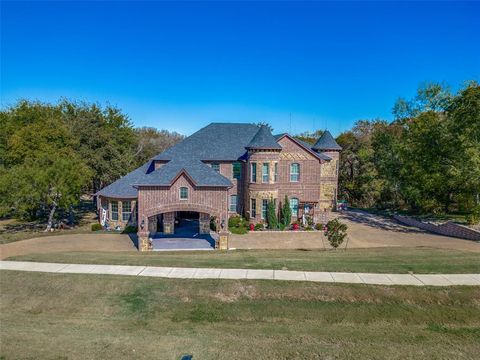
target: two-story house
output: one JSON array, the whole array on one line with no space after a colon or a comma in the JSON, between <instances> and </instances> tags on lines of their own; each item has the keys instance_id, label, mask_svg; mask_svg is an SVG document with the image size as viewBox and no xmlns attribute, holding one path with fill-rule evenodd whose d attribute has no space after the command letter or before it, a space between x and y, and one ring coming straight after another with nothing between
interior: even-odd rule
<instances>
[{"instance_id":1,"label":"two-story house","mask_svg":"<svg viewBox=\"0 0 480 360\"><path fill-rule=\"evenodd\" d=\"M175 219L182 216L197 217L199 233L208 233L212 219L217 222L217 229L227 230L229 217L236 214L244 216L253 224L265 221L268 201L274 200L278 210L287 195L292 213L292 221L299 219L306 213L317 221L319 217L336 206L339 158L341 148L327 130L313 146L294 138L288 134L272 135L268 127L239 123L212 123L152 159L141 167L126 175L97 193L97 201L101 222L107 222L112 227L122 228L128 224L138 226L139 239L147 239L152 233L161 232L168 234L175 232ZM139 244L140 250L148 248L147 242Z\"/></svg>"}]
</instances>

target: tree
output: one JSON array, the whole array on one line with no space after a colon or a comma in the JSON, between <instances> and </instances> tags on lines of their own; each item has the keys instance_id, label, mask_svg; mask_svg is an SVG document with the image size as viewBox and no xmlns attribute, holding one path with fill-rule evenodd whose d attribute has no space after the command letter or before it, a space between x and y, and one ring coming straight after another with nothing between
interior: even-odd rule
<instances>
[{"instance_id":1,"label":"tree","mask_svg":"<svg viewBox=\"0 0 480 360\"><path fill-rule=\"evenodd\" d=\"M269 199L267 206L267 220L268 228L271 229L277 229L278 227L278 221L276 213L276 208L275 203L273 199Z\"/></svg>"},{"instance_id":2,"label":"tree","mask_svg":"<svg viewBox=\"0 0 480 360\"><path fill-rule=\"evenodd\" d=\"M122 113L120 109L108 105L104 107L97 104L91 104L80 102L70 102L64 99L59 105L65 123L76 140L72 147L77 154L83 159L92 172L91 191L94 193L140 165L135 158L135 153L137 149L137 137L128 116Z\"/></svg>"},{"instance_id":3,"label":"tree","mask_svg":"<svg viewBox=\"0 0 480 360\"><path fill-rule=\"evenodd\" d=\"M178 133L165 130L160 130L150 127L135 128L135 132L137 137L137 149L135 155L136 159L136 163L139 167L141 165L156 155L164 151L184 139L184 136Z\"/></svg>"},{"instance_id":4,"label":"tree","mask_svg":"<svg viewBox=\"0 0 480 360\"><path fill-rule=\"evenodd\" d=\"M264 126L266 126L271 133L272 131L273 133L274 129L268 122L262 121L261 122L257 122L257 124L255 124L259 127Z\"/></svg>"},{"instance_id":5,"label":"tree","mask_svg":"<svg viewBox=\"0 0 480 360\"><path fill-rule=\"evenodd\" d=\"M2 200L2 208L11 214L20 217L26 217L33 219L43 215L47 217L47 230L51 229L56 211L60 208L66 209L77 204L90 177L90 171L86 165L74 155L67 157L43 156L34 160L30 159L19 165L10 168L2 177L1 186L8 190Z\"/></svg>"},{"instance_id":6,"label":"tree","mask_svg":"<svg viewBox=\"0 0 480 360\"><path fill-rule=\"evenodd\" d=\"M284 226L287 227L289 226L291 222L291 218L292 214L288 197L289 196L285 195L284 201L281 208L281 221Z\"/></svg>"},{"instance_id":7,"label":"tree","mask_svg":"<svg viewBox=\"0 0 480 360\"><path fill-rule=\"evenodd\" d=\"M317 130L312 132L306 131L297 135L295 135L295 138L308 143L312 145L316 143L316 141L320 138L324 131L322 130Z\"/></svg>"},{"instance_id":8,"label":"tree","mask_svg":"<svg viewBox=\"0 0 480 360\"><path fill-rule=\"evenodd\" d=\"M326 226L326 235L328 240L330 244L335 250L342 244L344 240L347 235L347 228L348 228L346 224L342 223L337 219L333 219L328 222Z\"/></svg>"}]
</instances>

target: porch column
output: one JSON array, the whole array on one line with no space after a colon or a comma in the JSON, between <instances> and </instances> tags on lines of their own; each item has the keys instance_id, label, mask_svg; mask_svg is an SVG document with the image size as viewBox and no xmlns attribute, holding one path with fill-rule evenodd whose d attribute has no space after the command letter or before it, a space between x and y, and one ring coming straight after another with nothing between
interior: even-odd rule
<instances>
[{"instance_id":1,"label":"porch column","mask_svg":"<svg viewBox=\"0 0 480 360\"><path fill-rule=\"evenodd\" d=\"M175 223L174 225L175 217L175 213L173 212L167 212L169 213L164 213L163 218L163 233L166 234L174 234L174 229Z\"/></svg>"},{"instance_id":2,"label":"porch column","mask_svg":"<svg viewBox=\"0 0 480 360\"><path fill-rule=\"evenodd\" d=\"M210 232L210 215L206 213L199 213L199 233L202 234L209 234Z\"/></svg>"},{"instance_id":3,"label":"porch column","mask_svg":"<svg viewBox=\"0 0 480 360\"><path fill-rule=\"evenodd\" d=\"M138 245L138 250L141 251L147 251L152 250L152 245L148 235L150 235L148 230L149 228L149 224L148 217L139 214L139 223L137 237Z\"/></svg>"}]
</instances>

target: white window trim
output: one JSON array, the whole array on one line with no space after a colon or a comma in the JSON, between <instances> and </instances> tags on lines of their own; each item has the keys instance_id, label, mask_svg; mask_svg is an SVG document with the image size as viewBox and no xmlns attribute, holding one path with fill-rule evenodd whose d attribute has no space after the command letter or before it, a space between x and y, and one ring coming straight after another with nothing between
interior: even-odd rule
<instances>
[{"instance_id":1,"label":"white window trim","mask_svg":"<svg viewBox=\"0 0 480 360\"><path fill-rule=\"evenodd\" d=\"M269 163L262 163L262 183L269 183L270 174L270 168ZM266 164L266 169L267 171L265 175L264 173L264 167ZM267 178L266 182L264 178L266 176Z\"/></svg>"},{"instance_id":2,"label":"white window trim","mask_svg":"<svg viewBox=\"0 0 480 360\"><path fill-rule=\"evenodd\" d=\"M133 212L132 211L132 201L122 201L122 221L130 221ZM128 212L123 210L125 209L124 204L126 203L130 203L130 211ZM123 215L125 214L129 214L128 219L125 220Z\"/></svg>"},{"instance_id":3,"label":"white window trim","mask_svg":"<svg viewBox=\"0 0 480 360\"><path fill-rule=\"evenodd\" d=\"M300 180L300 164L298 163L293 163L291 164L290 165L290 182L299 182ZM293 173L292 170L293 165L297 165L298 172L297 173ZM292 180L292 175L296 175L297 176L297 180Z\"/></svg>"},{"instance_id":4,"label":"white window trim","mask_svg":"<svg viewBox=\"0 0 480 360\"><path fill-rule=\"evenodd\" d=\"M188 187L185 187L183 186L179 188L179 200L184 201L188 200L189 198L189 191ZM186 198L182 198L182 189L185 189L183 188L187 189L187 196Z\"/></svg>"},{"instance_id":5,"label":"white window trim","mask_svg":"<svg viewBox=\"0 0 480 360\"><path fill-rule=\"evenodd\" d=\"M289 204L291 211L292 217L298 217L299 209L299 203L300 203L298 198L290 198ZM294 214L294 207L292 205L292 200L296 199L296 208L297 206L296 214Z\"/></svg>"},{"instance_id":6,"label":"white window trim","mask_svg":"<svg viewBox=\"0 0 480 360\"><path fill-rule=\"evenodd\" d=\"M268 200L264 199L262 199L261 208L261 219L264 220L267 218L268 212ZM265 200L267 205L266 204L265 215L264 212L263 208Z\"/></svg>"},{"instance_id":7,"label":"white window trim","mask_svg":"<svg viewBox=\"0 0 480 360\"><path fill-rule=\"evenodd\" d=\"M237 212L238 200L238 195L236 194L232 194L231 196L230 194L229 201L229 212ZM235 208L236 209L232 210L232 205L233 205L232 201L232 197L235 197Z\"/></svg>"}]
</instances>

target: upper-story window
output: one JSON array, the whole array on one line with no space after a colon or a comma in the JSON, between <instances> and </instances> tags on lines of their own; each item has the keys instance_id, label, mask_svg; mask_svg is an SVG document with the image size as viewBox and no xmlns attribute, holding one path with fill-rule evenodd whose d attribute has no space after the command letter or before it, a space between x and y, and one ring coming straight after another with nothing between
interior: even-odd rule
<instances>
[{"instance_id":1,"label":"upper-story window","mask_svg":"<svg viewBox=\"0 0 480 360\"><path fill-rule=\"evenodd\" d=\"M234 162L232 165L232 177L237 180L241 178L241 163L239 162Z\"/></svg>"},{"instance_id":2,"label":"upper-story window","mask_svg":"<svg viewBox=\"0 0 480 360\"><path fill-rule=\"evenodd\" d=\"M218 163L211 163L211 168L218 173L220 172L220 164Z\"/></svg>"},{"instance_id":3,"label":"upper-story window","mask_svg":"<svg viewBox=\"0 0 480 360\"><path fill-rule=\"evenodd\" d=\"M230 195L230 203L229 210L232 212L236 212L237 210L237 195Z\"/></svg>"},{"instance_id":4,"label":"upper-story window","mask_svg":"<svg viewBox=\"0 0 480 360\"><path fill-rule=\"evenodd\" d=\"M269 164L267 163L263 163L262 168L262 182L264 183L268 183L269 181Z\"/></svg>"},{"instance_id":5,"label":"upper-story window","mask_svg":"<svg viewBox=\"0 0 480 360\"><path fill-rule=\"evenodd\" d=\"M131 201L123 201L122 204L122 219L124 222L128 222L129 221L132 214L132 210Z\"/></svg>"},{"instance_id":6,"label":"upper-story window","mask_svg":"<svg viewBox=\"0 0 480 360\"><path fill-rule=\"evenodd\" d=\"M255 163L251 163L251 182L256 182L257 172L257 164Z\"/></svg>"},{"instance_id":7,"label":"upper-story window","mask_svg":"<svg viewBox=\"0 0 480 360\"><path fill-rule=\"evenodd\" d=\"M299 181L300 173L300 166L298 163L294 163L290 165L290 181L293 182L297 182Z\"/></svg>"},{"instance_id":8,"label":"upper-story window","mask_svg":"<svg viewBox=\"0 0 480 360\"><path fill-rule=\"evenodd\" d=\"M274 165L274 182L278 182L278 162L275 162Z\"/></svg>"},{"instance_id":9,"label":"upper-story window","mask_svg":"<svg viewBox=\"0 0 480 360\"><path fill-rule=\"evenodd\" d=\"M293 217L298 217L298 210L299 202L298 198L290 198L289 203L291 211Z\"/></svg>"},{"instance_id":10,"label":"upper-story window","mask_svg":"<svg viewBox=\"0 0 480 360\"><path fill-rule=\"evenodd\" d=\"M179 192L180 201L181 200L187 200L188 198L188 188L186 187L180 187Z\"/></svg>"},{"instance_id":11,"label":"upper-story window","mask_svg":"<svg viewBox=\"0 0 480 360\"><path fill-rule=\"evenodd\" d=\"M112 201L111 204L111 220L117 221L119 217L118 208L118 201Z\"/></svg>"}]
</instances>

